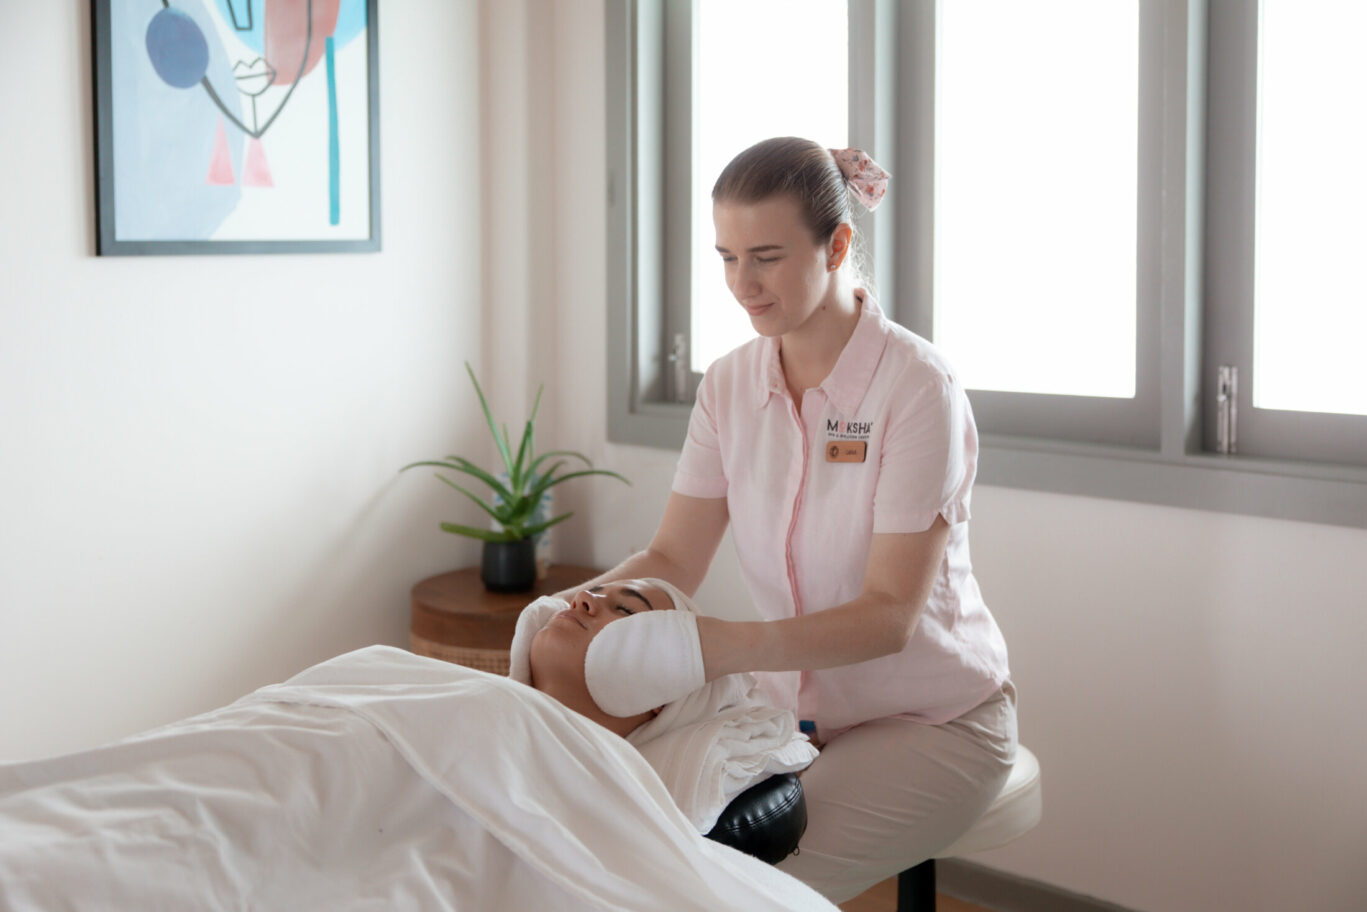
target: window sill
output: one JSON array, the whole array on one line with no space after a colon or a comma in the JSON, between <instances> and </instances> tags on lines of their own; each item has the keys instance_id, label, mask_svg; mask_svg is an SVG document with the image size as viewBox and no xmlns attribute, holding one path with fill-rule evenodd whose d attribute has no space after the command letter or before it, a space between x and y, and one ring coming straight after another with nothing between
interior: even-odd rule
<instances>
[{"instance_id":1,"label":"window sill","mask_svg":"<svg viewBox=\"0 0 1367 912\"><path fill-rule=\"evenodd\" d=\"M1367 528L1367 468L1299 463L1238 455L1190 454L1172 457L1149 451L1023 439L983 434L977 481L983 484L1230 513L1361 528Z\"/></svg>"}]
</instances>

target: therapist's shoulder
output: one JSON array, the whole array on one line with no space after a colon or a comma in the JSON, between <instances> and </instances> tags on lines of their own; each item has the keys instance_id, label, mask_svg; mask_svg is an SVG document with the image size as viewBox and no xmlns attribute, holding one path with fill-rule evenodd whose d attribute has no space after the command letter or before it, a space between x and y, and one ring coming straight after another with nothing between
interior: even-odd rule
<instances>
[{"instance_id":1,"label":"therapist's shoulder","mask_svg":"<svg viewBox=\"0 0 1367 912\"><path fill-rule=\"evenodd\" d=\"M885 318L882 328L888 336L879 372L883 381L903 395L922 389L960 389L957 373L952 363L942 350L931 342L908 329Z\"/></svg>"},{"instance_id":2,"label":"therapist's shoulder","mask_svg":"<svg viewBox=\"0 0 1367 912\"><path fill-rule=\"evenodd\" d=\"M888 434L898 436L944 435L947 448L955 440L977 440L970 402L953 365L940 348L924 338L896 324L890 324L888 339L875 382L870 390L872 403L886 415Z\"/></svg>"}]
</instances>

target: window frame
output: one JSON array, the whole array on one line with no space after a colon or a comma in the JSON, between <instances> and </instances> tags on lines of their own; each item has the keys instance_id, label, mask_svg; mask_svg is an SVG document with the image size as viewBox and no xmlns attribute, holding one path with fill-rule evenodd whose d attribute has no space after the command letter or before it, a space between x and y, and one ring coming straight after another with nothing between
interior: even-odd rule
<instances>
[{"instance_id":1,"label":"window frame","mask_svg":"<svg viewBox=\"0 0 1367 912\"><path fill-rule=\"evenodd\" d=\"M1222 59L1224 36L1211 36L1207 0L1141 0L1141 98L1139 307L1155 321L1152 337L1138 355L1157 363L1156 424L1142 438L1062 439L1053 426L993 430L994 414L1013 398L1083 398L969 392L980 421L980 484L1205 510L1367 528L1367 465L1332 464L1249 454L1221 455L1208 450L1206 400L1213 399L1213 380L1202 375L1211 319L1203 304L1219 288L1215 272L1228 264L1223 241L1235 216L1207 218L1207 143L1221 148L1206 119L1208 58ZM677 450L682 445L692 404L665 397L667 320L663 291L663 110L679 108L679 85L665 85L665 10L691 1L606 0L608 396L608 440ZM851 140L907 179L894 180L876 225L863 223L878 286L892 292L889 316L926 338L933 338L931 315L934 123L933 100L936 0L851 0Z\"/></svg>"},{"instance_id":2,"label":"window frame","mask_svg":"<svg viewBox=\"0 0 1367 912\"><path fill-rule=\"evenodd\" d=\"M1162 241L1160 213L1151 196L1142 190L1161 181L1162 62L1157 34L1161 20L1155 5L1138 2L1139 10L1138 146L1136 184L1136 385L1133 399L970 389L969 394L979 427L1000 436L1053 439L1154 450L1160 442L1160 297L1155 279ZM917 227L918 236L934 237L936 93L934 89L938 29L933 22L903 36L917 43L914 56L929 62L931 90L903 91L903 106L930 109L918 117L930 134L927 153L912 163L901 163L903 175L920 184L920 195L931 201ZM915 330L926 338L934 340L933 249L928 251L931 265L924 272L925 280L908 289L907 307L925 331ZM922 10L932 10L933 4L923 3Z\"/></svg>"},{"instance_id":3,"label":"window frame","mask_svg":"<svg viewBox=\"0 0 1367 912\"><path fill-rule=\"evenodd\" d=\"M1237 366L1237 452L1247 455L1287 459L1301 457L1327 463L1350 463L1355 455L1367 462L1367 416L1255 408L1253 404L1254 328L1258 115L1257 90L1260 1L1215 4L1210 9L1212 33L1221 35L1223 40L1211 43L1209 84L1213 95L1237 97L1238 102L1211 110L1209 122L1211 158L1222 165L1210 173L1207 186L1211 250L1206 305L1205 383L1214 385L1219 365ZM1212 396L1204 402L1205 448L1216 450L1215 429L1219 420ZM1239 94L1242 85L1252 88Z\"/></svg>"}]
</instances>

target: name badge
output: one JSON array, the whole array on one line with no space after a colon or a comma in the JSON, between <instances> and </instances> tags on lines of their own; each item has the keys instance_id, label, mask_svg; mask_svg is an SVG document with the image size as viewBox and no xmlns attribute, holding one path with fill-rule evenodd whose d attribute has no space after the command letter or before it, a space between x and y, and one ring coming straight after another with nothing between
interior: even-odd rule
<instances>
[{"instance_id":1,"label":"name badge","mask_svg":"<svg viewBox=\"0 0 1367 912\"><path fill-rule=\"evenodd\" d=\"M826 447L826 461L830 463L862 463L866 460L867 441L829 441Z\"/></svg>"}]
</instances>

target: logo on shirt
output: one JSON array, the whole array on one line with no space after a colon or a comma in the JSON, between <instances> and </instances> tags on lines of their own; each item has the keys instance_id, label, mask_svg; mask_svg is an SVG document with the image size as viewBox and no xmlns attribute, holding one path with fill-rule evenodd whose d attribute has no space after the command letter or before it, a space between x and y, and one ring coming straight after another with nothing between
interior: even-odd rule
<instances>
[{"instance_id":1,"label":"logo on shirt","mask_svg":"<svg viewBox=\"0 0 1367 912\"><path fill-rule=\"evenodd\" d=\"M850 421L835 419L826 419L826 431L829 438L835 440L868 440L872 429L873 422Z\"/></svg>"},{"instance_id":2,"label":"logo on shirt","mask_svg":"<svg viewBox=\"0 0 1367 912\"><path fill-rule=\"evenodd\" d=\"M849 421L837 419L826 419L827 440L826 445L826 462L848 462L861 463L866 460L868 441L872 428L872 422Z\"/></svg>"}]
</instances>

